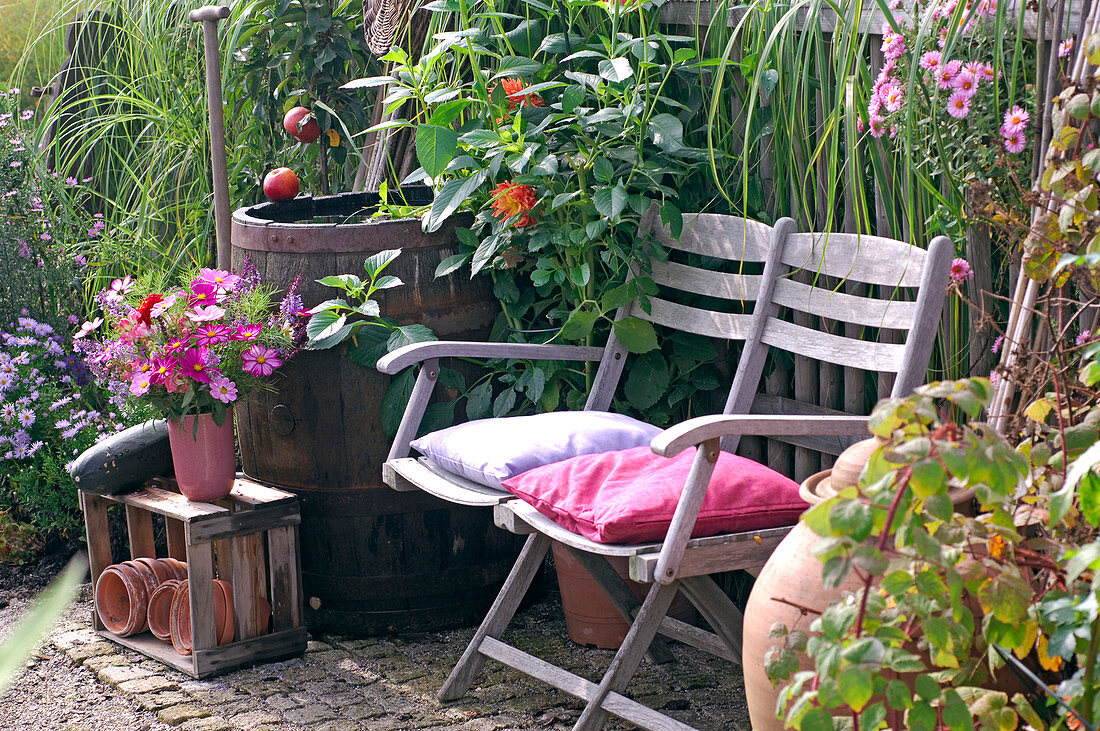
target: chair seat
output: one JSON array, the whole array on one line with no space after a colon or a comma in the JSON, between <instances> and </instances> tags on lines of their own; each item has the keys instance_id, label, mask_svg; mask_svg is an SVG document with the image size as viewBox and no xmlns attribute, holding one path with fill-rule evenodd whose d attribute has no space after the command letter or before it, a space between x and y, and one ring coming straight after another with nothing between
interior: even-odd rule
<instances>
[{"instance_id":1,"label":"chair seat","mask_svg":"<svg viewBox=\"0 0 1100 731\"><path fill-rule=\"evenodd\" d=\"M402 458L389 460L383 466L383 480L386 485L398 491L421 490L441 499L458 504L479 507L492 507L504 501L516 499L510 492L479 484L446 470L426 457L418 458Z\"/></svg>"},{"instance_id":2,"label":"chair seat","mask_svg":"<svg viewBox=\"0 0 1100 731\"><path fill-rule=\"evenodd\" d=\"M656 562L662 546L661 542L629 545L598 543L564 528L522 500L514 499L494 505L494 520L497 526L518 534L537 532L563 544L592 554L630 558L630 579L648 584L654 580ZM681 577L699 576L724 570L741 569L752 572L761 568L775 548L793 526L780 527L698 538L689 541L677 575ZM715 565L718 560L729 563L728 569Z\"/></svg>"}]
</instances>

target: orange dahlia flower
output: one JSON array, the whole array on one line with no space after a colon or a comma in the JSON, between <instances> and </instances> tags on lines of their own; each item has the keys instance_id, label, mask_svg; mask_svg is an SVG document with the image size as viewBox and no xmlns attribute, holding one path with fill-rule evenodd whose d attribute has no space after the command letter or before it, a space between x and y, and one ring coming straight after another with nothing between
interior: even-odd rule
<instances>
[{"instance_id":1,"label":"orange dahlia flower","mask_svg":"<svg viewBox=\"0 0 1100 731\"><path fill-rule=\"evenodd\" d=\"M509 102L509 111L513 110L518 106L525 106L540 107L545 106L545 101L536 93L523 93L529 87L522 80L513 78L503 78L501 84ZM490 96L495 87L489 87Z\"/></svg>"},{"instance_id":2,"label":"orange dahlia flower","mask_svg":"<svg viewBox=\"0 0 1100 731\"><path fill-rule=\"evenodd\" d=\"M508 181L497 185L493 192L493 199L492 203L493 215L502 221L518 216L520 217L513 225L517 228L524 228L536 224L536 219L529 213L537 203L535 192L531 186Z\"/></svg>"}]
</instances>

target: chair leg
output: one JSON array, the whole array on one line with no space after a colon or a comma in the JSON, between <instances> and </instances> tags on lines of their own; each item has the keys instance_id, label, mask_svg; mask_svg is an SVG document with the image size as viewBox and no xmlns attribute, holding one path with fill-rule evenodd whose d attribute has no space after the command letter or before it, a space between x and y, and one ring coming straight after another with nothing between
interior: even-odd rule
<instances>
[{"instance_id":1,"label":"chair leg","mask_svg":"<svg viewBox=\"0 0 1100 731\"><path fill-rule=\"evenodd\" d=\"M607 594L611 602L629 625L633 621L635 612L640 605L634 594L624 580L612 567L604 556L583 551L566 546L569 551L595 580ZM656 664L672 662L675 658L664 639L659 634L654 636L653 640L647 651L650 661Z\"/></svg>"},{"instance_id":2,"label":"chair leg","mask_svg":"<svg viewBox=\"0 0 1100 731\"><path fill-rule=\"evenodd\" d=\"M739 659L742 655L742 635L743 615L735 605L710 576L698 576L681 579L681 590L695 606L703 617L715 632Z\"/></svg>"},{"instance_id":3,"label":"chair leg","mask_svg":"<svg viewBox=\"0 0 1100 731\"><path fill-rule=\"evenodd\" d=\"M533 533L529 537L489 611L466 649L439 692L437 697L442 701L454 700L465 694L485 664L486 657L479 652L482 642L487 636L498 639L511 620L528 590L550 546L550 538L538 533Z\"/></svg>"},{"instance_id":4,"label":"chair leg","mask_svg":"<svg viewBox=\"0 0 1100 731\"><path fill-rule=\"evenodd\" d=\"M622 692L629 683L657 632L679 588L679 580L668 584L654 584L649 591L623 643L603 677L595 694L588 699L588 703L573 728L574 731L597 731L605 724L609 714L601 707L609 692Z\"/></svg>"}]
</instances>

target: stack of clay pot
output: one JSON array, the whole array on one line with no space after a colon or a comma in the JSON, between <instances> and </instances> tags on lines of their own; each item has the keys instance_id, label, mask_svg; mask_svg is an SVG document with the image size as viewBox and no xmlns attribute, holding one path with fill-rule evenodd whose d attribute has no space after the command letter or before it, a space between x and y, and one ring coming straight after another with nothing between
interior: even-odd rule
<instances>
[{"instance_id":1,"label":"stack of clay pot","mask_svg":"<svg viewBox=\"0 0 1100 731\"><path fill-rule=\"evenodd\" d=\"M128 637L148 630L160 640L171 643L179 654L188 655L192 649L190 598L186 564L175 559L141 558L106 567L95 584L95 606L103 625L110 631L122 637ZM215 617L218 645L232 641L234 633L234 613L232 587L226 581L214 580Z\"/></svg>"},{"instance_id":2,"label":"stack of clay pot","mask_svg":"<svg viewBox=\"0 0 1100 731\"><path fill-rule=\"evenodd\" d=\"M145 631L148 627L148 608L150 599L158 588L166 582L187 579L187 565L175 559L138 558L109 566L100 574L95 587L95 607L102 623L110 631L122 637L127 637Z\"/></svg>"}]
</instances>

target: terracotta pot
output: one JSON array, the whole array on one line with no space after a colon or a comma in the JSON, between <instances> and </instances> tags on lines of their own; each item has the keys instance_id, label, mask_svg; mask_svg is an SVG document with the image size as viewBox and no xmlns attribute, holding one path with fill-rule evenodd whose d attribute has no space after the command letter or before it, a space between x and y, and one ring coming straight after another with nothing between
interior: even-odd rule
<instances>
[{"instance_id":1,"label":"terracotta pot","mask_svg":"<svg viewBox=\"0 0 1100 731\"><path fill-rule=\"evenodd\" d=\"M161 559L146 557L140 557L132 560L134 563L141 564L145 566L153 572L158 586L168 580L176 578L174 570L167 565L163 563Z\"/></svg>"},{"instance_id":2,"label":"terracotta pot","mask_svg":"<svg viewBox=\"0 0 1100 731\"><path fill-rule=\"evenodd\" d=\"M107 566L98 578L95 589L95 607L101 621L108 630L123 637L132 635L143 630L145 626L149 591L145 582L133 567L125 564Z\"/></svg>"},{"instance_id":3,"label":"terracotta pot","mask_svg":"<svg viewBox=\"0 0 1100 731\"><path fill-rule=\"evenodd\" d=\"M189 586L189 582L185 580L178 585L172 602L170 614L170 631L171 641L176 651L182 655L190 654L193 648ZM234 619L232 599L232 588L226 581L214 580L215 632L218 646L232 641L234 631Z\"/></svg>"},{"instance_id":4,"label":"terracotta pot","mask_svg":"<svg viewBox=\"0 0 1100 731\"><path fill-rule=\"evenodd\" d=\"M169 421L169 436L176 479L182 494L190 500L200 502L208 502L225 498L232 489L236 472L236 459L233 424L233 414L230 410L221 426L215 425L212 414L185 417L180 421Z\"/></svg>"},{"instance_id":5,"label":"terracotta pot","mask_svg":"<svg viewBox=\"0 0 1100 731\"><path fill-rule=\"evenodd\" d=\"M824 588L822 581L822 564L811 552L821 538L800 521L776 548L756 579L744 612L742 666L752 731L782 731L784 725L775 715L780 686L773 686L764 669L764 657L777 641L769 636L770 627L780 621L790 630L798 629L809 633L809 625L832 601L846 592L857 592L863 584L853 572L838 588ZM863 467L881 442L875 437L854 444L838 457L835 468L808 477L800 487L800 496L812 506L819 504L846 487L856 484ZM957 507L973 498L973 490L951 492L951 497ZM811 670L812 666L805 656L800 656L800 670ZM812 610L813 614L805 615L794 605Z\"/></svg>"},{"instance_id":6,"label":"terracotta pot","mask_svg":"<svg viewBox=\"0 0 1100 731\"><path fill-rule=\"evenodd\" d=\"M171 571L175 579L182 581L188 578L186 563L173 558L165 558L156 560Z\"/></svg>"},{"instance_id":7,"label":"terracotta pot","mask_svg":"<svg viewBox=\"0 0 1100 731\"><path fill-rule=\"evenodd\" d=\"M628 625L601 587L583 567L566 547L556 542L552 546L554 561L568 633L571 640L579 644L608 649L619 649L629 629ZM628 560L624 557L607 557L613 568L624 578L639 601L643 601L651 585L629 580ZM668 616L690 623L695 620L695 607L679 592L668 610Z\"/></svg>"},{"instance_id":8,"label":"terracotta pot","mask_svg":"<svg viewBox=\"0 0 1100 731\"><path fill-rule=\"evenodd\" d=\"M147 624L152 634L159 639L166 642L171 642L171 613L172 603L180 580L172 578L165 581L154 591L148 602L147 613Z\"/></svg>"}]
</instances>

